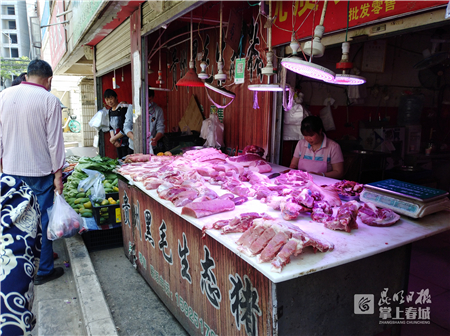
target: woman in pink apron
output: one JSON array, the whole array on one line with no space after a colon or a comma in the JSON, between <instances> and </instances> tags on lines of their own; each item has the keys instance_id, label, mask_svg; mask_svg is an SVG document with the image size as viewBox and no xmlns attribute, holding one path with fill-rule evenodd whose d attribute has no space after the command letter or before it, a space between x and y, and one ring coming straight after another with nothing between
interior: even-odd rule
<instances>
[{"instance_id":1,"label":"woman in pink apron","mask_svg":"<svg viewBox=\"0 0 450 336\"><path fill-rule=\"evenodd\" d=\"M344 170L344 159L339 145L334 141L326 137L322 121L320 117L316 116L309 116L302 120L301 129L304 138L297 143L291 163L289 168L302 170L311 173L337 179L342 179Z\"/></svg>"}]
</instances>

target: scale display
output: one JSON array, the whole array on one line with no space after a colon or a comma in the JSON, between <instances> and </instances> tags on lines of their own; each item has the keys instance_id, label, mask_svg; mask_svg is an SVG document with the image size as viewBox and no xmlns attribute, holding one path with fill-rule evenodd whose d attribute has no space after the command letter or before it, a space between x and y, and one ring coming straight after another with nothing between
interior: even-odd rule
<instances>
[{"instance_id":1,"label":"scale display","mask_svg":"<svg viewBox=\"0 0 450 336\"><path fill-rule=\"evenodd\" d=\"M426 202L438 199L447 196L448 192L438 189L431 188L397 180L393 179L385 180L366 184L366 188L367 187L386 192L417 200L422 202Z\"/></svg>"},{"instance_id":2,"label":"scale display","mask_svg":"<svg viewBox=\"0 0 450 336\"><path fill-rule=\"evenodd\" d=\"M429 214L440 211L450 209L450 200L446 197L449 193L443 190L435 189L396 180L390 179L366 184L364 189L360 196L361 201L374 203L378 207L388 208L400 214L415 218L420 218Z\"/></svg>"}]
</instances>

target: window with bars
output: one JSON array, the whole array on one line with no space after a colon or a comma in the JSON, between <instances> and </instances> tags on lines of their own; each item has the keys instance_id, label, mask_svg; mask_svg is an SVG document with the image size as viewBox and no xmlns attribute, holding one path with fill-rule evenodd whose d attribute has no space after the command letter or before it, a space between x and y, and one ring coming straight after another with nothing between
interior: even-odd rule
<instances>
[{"instance_id":1,"label":"window with bars","mask_svg":"<svg viewBox=\"0 0 450 336\"><path fill-rule=\"evenodd\" d=\"M15 15L15 10L14 6L7 6L7 7L6 11L7 15Z\"/></svg>"},{"instance_id":2,"label":"window with bars","mask_svg":"<svg viewBox=\"0 0 450 336\"><path fill-rule=\"evenodd\" d=\"M16 29L16 21L14 20L9 20L8 23L8 29Z\"/></svg>"},{"instance_id":3,"label":"window with bars","mask_svg":"<svg viewBox=\"0 0 450 336\"><path fill-rule=\"evenodd\" d=\"M11 57L13 58L17 58L19 57L19 53L17 48L11 48Z\"/></svg>"}]
</instances>

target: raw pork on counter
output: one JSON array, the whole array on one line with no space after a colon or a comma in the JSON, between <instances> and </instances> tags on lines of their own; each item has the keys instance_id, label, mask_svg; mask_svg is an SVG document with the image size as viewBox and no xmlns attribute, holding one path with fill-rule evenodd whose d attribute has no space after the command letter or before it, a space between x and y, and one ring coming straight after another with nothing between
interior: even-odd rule
<instances>
[{"instance_id":1,"label":"raw pork on counter","mask_svg":"<svg viewBox=\"0 0 450 336\"><path fill-rule=\"evenodd\" d=\"M231 211L235 209L235 203L230 200L217 199L212 200L199 202L192 202L182 208L181 214L188 215L197 218L199 218L219 213L226 211Z\"/></svg>"},{"instance_id":2,"label":"raw pork on counter","mask_svg":"<svg viewBox=\"0 0 450 336\"><path fill-rule=\"evenodd\" d=\"M374 204L370 202L365 202L358 212L358 216L363 223L370 226L378 226L380 227L391 226L397 222L400 218L400 215L397 214L390 209L383 208L379 209Z\"/></svg>"},{"instance_id":3,"label":"raw pork on counter","mask_svg":"<svg viewBox=\"0 0 450 336\"><path fill-rule=\"evenodd\" d=\"M234 218L226 220L220 220L212 224L205 226L202 231L204 237L206 229L211 229L222 230L222 234L236 232L244 232L236 242L239 251L251 257L257 257L257 263L272 262L271 272L281 272L282 268L290 262L290 257L299 255L305 247L312 246L314 250L324 252L334 249L334 245L324 240L318 239L307 233L291 223L278 221L265 214L251 213L246 213Z\"/></svg>"}]
</instances>

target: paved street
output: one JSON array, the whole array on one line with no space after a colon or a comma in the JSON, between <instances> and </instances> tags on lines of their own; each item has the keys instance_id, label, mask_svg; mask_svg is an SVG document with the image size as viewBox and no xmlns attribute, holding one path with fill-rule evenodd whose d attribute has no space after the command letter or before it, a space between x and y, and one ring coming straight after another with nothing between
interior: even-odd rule
<instances>
[{"instance_id":1,"label":"paved street","mask_svg":"<svg viewBox=\"0 0 450 336\"><path fill-rule=\"evenodd\" d=\"M127 336L148 335L165 335L169 336L182 335L188 335L187 333L165 306L141 276L134 268L124 254L123 248L115 248L111 249L89 253L115 323L119 335Z\"/></svg>"}]
</instances>

